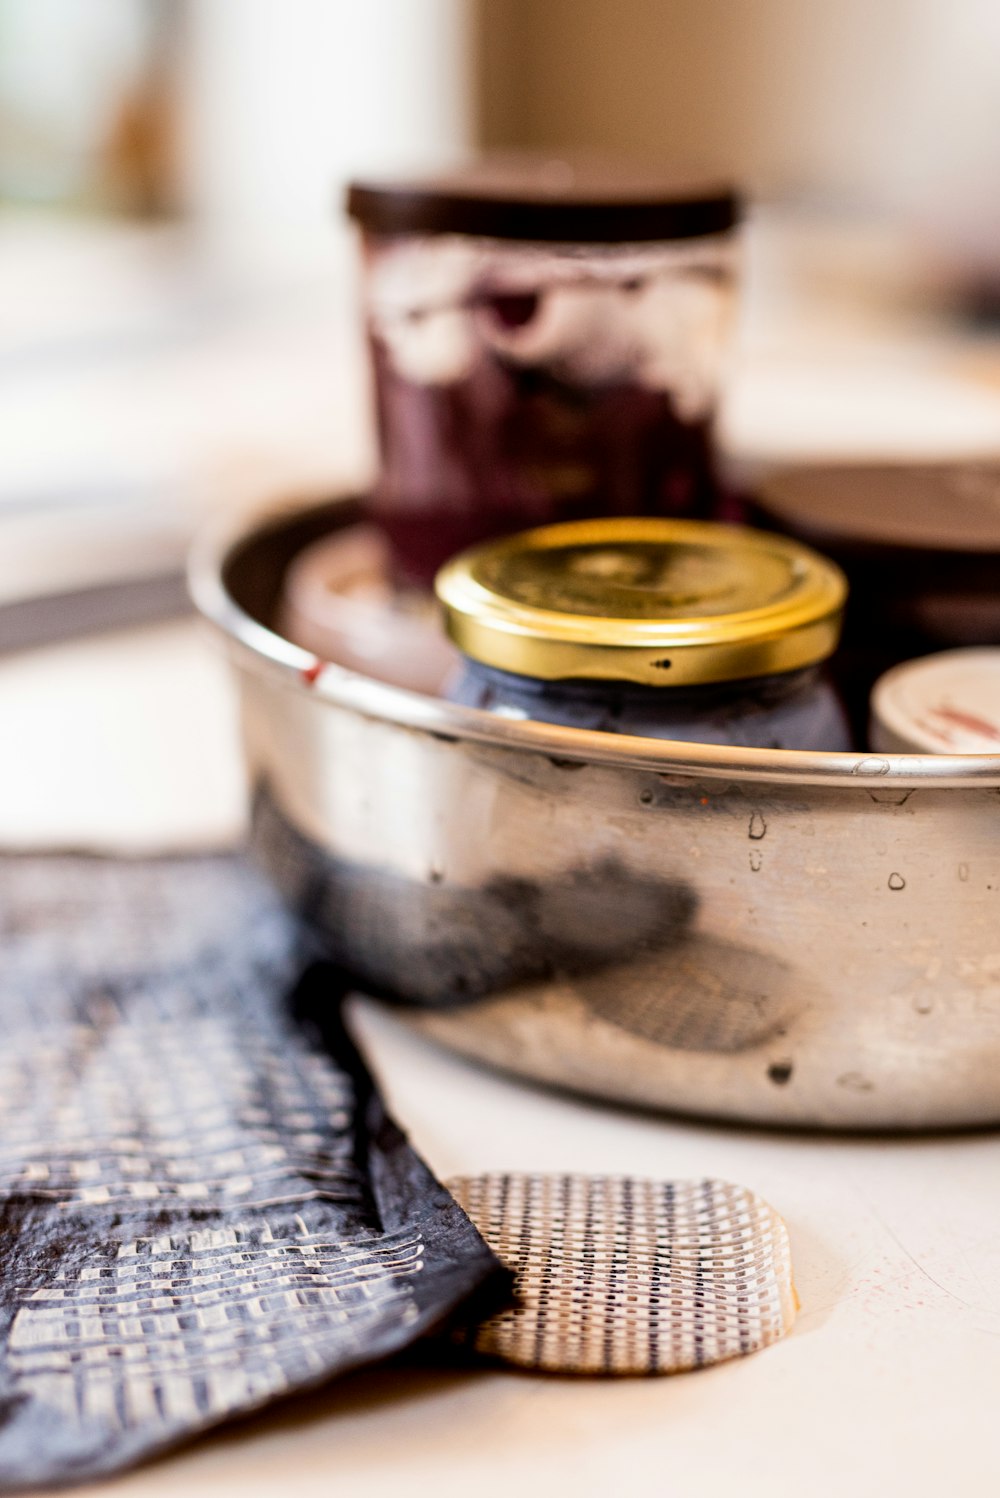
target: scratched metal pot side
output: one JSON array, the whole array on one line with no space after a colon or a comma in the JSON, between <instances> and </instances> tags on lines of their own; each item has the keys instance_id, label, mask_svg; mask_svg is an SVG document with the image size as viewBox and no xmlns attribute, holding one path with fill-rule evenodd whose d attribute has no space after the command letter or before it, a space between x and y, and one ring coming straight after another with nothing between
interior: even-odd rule
<instances>
[{"instance_id":1,"label":"scratched metal pot side","mask_svg":"<svg viewBox=\"0 0 1000 1498\"><path fill-rule=\"evenodd\" d=\"M269 629L284 569L301 547L355 512L345 503L272 518L234 536L205 540L192 560L192 588L198 607L226 636L241 696L244 739L253 790L253 850L286 895L323 934L331 953L368 991L405 1002L414 1025L463 1053L541 1081L629 1103L716 1118L838 1128L918 1129L1000 1122L1000 757L826 754L652 741L500 719L325 665Z\"/></svg>"}]
</instances>

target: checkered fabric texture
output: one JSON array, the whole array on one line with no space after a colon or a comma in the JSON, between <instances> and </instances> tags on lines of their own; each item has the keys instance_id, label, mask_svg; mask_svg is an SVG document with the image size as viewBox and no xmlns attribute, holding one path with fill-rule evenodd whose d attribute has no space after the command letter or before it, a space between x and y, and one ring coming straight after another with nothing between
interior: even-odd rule
<instances>
[{"instance_id":1,"label":"checkered fabric texture","mask_svg":"<svg viewBox=\"0 0 1000 1498\"><path fill-rule=\"evenodd\" d=\"M737 1054L783 1037L796 1011L796 1001L781 991L787 977L773 960L740 946L713 941L710 964L698 947L698 939L682 938L671 947L671 961L665 974L660 953L646 964L636 959L612 975L599 972L593 980L578 981L576 988L591 1014L623 1031L659 1046L703 1054Z\"/></svg>"},{"instance_id":2,"label":"checkered fabric texture","mask_svg":"<svg viewBox=\"0 0 1000 1498\"><path fill-rule=\"evenodd\" d=\"M503 1261L514 1271L516 1304L469 1331L465 1338L478 1353L526 1368L566 1374L617 1375L663 1374L693 1369L764 1348L790 1330L796 1310L787 1233L780 1217L763 1201L745 1188L714 1180L663 1182L629 1178L494 1174L450 1180L447 1185Z\"/></svg>"},{"instance_id":3,"label":"checkered fabric texture","mask_svg":"<svg viewBox=\"0 0 1000 1498\"><path fill-rule=\"evenodd\" d=\"M64 1484L116 1470L209 1426L398 1350L439 1324L474 1292L505 1296L510 1278L392 1123L340 1022L338 974L315 962L298 929L241 859L223 856L131 861L72 856L0 857L0 1424L0 1487Z\"/></svg>"}]
</instances>

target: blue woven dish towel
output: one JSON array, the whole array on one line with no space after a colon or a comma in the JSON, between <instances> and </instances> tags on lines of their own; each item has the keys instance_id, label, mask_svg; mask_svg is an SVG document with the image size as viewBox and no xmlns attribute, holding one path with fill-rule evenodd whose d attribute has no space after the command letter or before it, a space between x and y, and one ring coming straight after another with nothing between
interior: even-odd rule
<instances>
[{"instance_id":1,"label":"blue woven dish towel","mask_svg":"<svg viewBox=\"0 0 1000 1498\"><path fill-rule=\"evenodd\" d=\"M227 1419L398 1351L465 1308L505 1298L510 1280L478 1233L393 1124L340 1018L335 974L317 962L305 936L242 858L226 855L134 860L71 855L0 856L0 1487L11 1489L84 1480L120 1469Z\"/></svg>"}]
</instances>

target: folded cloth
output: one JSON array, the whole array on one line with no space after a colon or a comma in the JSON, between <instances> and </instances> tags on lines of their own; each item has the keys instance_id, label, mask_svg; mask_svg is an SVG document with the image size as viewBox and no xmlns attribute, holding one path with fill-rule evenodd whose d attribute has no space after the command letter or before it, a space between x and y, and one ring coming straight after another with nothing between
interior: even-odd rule
<instances>
[{"instance_id":1,"label":"folded cloth","mask_svg":"<svg viewBox=\"0 0 1000 1498\"><path fill-rule=\"evenodd\" d=\"M510 1279L470 1222L394 1125L340 1020L336 972L315 960L306 938L255 874L235 855L125 860L53 855L0 857L0 1486L19 1488L81 1480L117 1470L217 1423L401 1349L469 1305L491 1309L508 1294Z\"/></svg>"}]
</instances>

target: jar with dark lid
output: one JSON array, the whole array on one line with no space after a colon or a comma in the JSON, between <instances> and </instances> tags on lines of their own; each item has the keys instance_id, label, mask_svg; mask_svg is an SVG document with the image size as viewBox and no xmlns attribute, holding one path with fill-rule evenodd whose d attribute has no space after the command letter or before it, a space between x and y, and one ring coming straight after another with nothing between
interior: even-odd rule
<instances>
[{"instance_id":1,"label":"jar with dark lid","mask_svg":"<svg viewBox=\"0 0 1000 1498\"><path fill-rule=\"evenodd\" d=\"M715 488L711 432L734 298L738 201L731 188L604 164L489 158L449 175L425 181L357 182L349 189L348 210L363 230L368 327L374 366L380 469L372 499L373 514L391 539L399 580L427 584L442 560L479 539L555 520L609 514L706 515L712 510Z\"/></svg>"},{"instance_id":2,"label":"jar with dark lid","mask_svg":"<svg viewBox=\"0 0 1000 1498\"><path fill-rule=\"evenodd\" d=\"M849 578L852 603L837 667L859 728L865 721L870 686L881 673L899 661L947 647L1000 644L1000 462L924 464L838 464L798 467L775 472L759 483L751 509L752 518L816 546L837 561Z\"/></svg>"},{"instance_id":3,"label":"jar with dark lid","mask_svg":"<svg viewBox=\"0 0 1000 1498\"><path fill-rule=\"evenodd\" d=\"M436 585L448 633L466 658L448 693L451 700L506 716L641 736L781 749L847 750L852 742L837 694L820 667L837 646L847 583L837 567L795 541L745 528L701 522L640 518L595 520L548 527L484 544L455 558L441 570Z\"/></svg>"}]
</instances>

